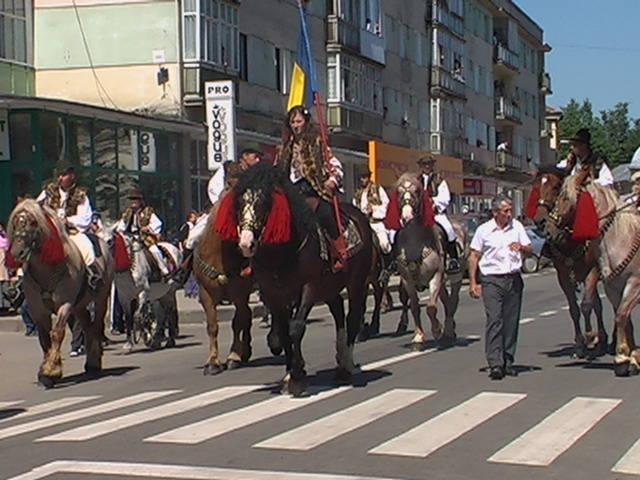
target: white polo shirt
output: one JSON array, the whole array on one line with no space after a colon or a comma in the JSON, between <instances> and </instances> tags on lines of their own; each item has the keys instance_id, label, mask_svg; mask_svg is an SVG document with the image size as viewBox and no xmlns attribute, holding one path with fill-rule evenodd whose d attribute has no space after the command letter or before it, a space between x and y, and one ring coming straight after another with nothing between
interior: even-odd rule
<instances>
[{"instance_id":1,"label":"white polo shirt","mask_svg":"<svg viewBox=\"0 0 640 480\"><path fill-rule=\"evenodd\" d=\"M524 246L530 245L531 241L528 236L522 224L518 221L514 219L502 229L498 227L495 218L480 225L477 229L472 240L470 247L482 254L479 263L480 272L484 275L501 275L505 274L518 273L522 266L522 252L512 251L509 247L510 244L517 242Z\"/></svg>"}]
</instances>

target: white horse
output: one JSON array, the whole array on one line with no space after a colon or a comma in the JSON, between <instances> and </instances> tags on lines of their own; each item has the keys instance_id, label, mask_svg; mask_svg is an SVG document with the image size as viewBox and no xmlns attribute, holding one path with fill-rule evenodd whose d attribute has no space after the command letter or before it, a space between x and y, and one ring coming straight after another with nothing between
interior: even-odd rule
<instances>
[{"instance_id":1,"label":"white horse","mask_svg":"<svg viewBox=\"0 0 640 480\"><path fill-rule=\"evenodd\" d=\"M124 314L127 341L123 347L130 352L138 339L137 334L138 328L134 328L134 321L142 325L142 338L147 346L154 349L159 348L166 325L170 333L165 347L174 347L178 323L175 293L179 287L178 283L152 280L153 268L145 251L146 247L140 235L113 231L115 227L105 228L105 235L114 250L125 248L121 252L113 251L116 258L115 288ZM182 263L182 254L176 246L167 242L159 242L159 247L170 255L172 261L176 267ZM124 254L126 262L119 265L118 258L122 262ZM153 328L153 317L158 322Z\"/></svg>"}]
</instances>

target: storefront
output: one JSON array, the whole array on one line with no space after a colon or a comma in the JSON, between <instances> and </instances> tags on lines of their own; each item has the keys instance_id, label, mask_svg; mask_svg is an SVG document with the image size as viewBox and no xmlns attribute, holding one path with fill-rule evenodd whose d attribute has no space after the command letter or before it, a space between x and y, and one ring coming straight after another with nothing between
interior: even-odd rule
<instances>
[{"instance_id":1,"label":"storefront","mask_svg":"<svg viewBox=\"0 0 640 480\"><path fill-rule=\"evenodd\" d=\"M373 174L375 181L388 189L392 187L401 175L406 172L418 172L417 160L429 152L406 148L375 141L369 141L369 168ZM463 185L463 167L462 160L449 156L433 154L436 159L436 169L446 180L452 195L452 201L448 213L458 213L461 205L460 198L464 192Z\"/></svg>"},{"instance_id":2,"label":"storefront","mask_svg":"<svg viewBox=\"0 0 640 480\"><path fill-rule=\"evenodd\" d=\"M88 187L93 207L108 221L117 219L127 204L126 194L133 186L144 190L147 203L155 208L169 230L177 227L183 220L185 209L191 205L189 178L190 165L197 164L198 153L206 139L205 126L187 122L140 115L60 100L28 97L0 96L0 138L0 221L6 221L17 197L36 196L46 182L52 180L54 169L59 162L66 160L77 166L79 184Z\"/></svg>"}]
</instances>

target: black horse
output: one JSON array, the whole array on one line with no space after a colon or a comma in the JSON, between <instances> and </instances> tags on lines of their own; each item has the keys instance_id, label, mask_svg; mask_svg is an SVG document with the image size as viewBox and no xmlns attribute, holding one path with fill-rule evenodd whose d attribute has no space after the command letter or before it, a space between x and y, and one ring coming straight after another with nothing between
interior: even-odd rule
<instances>
[{"instance_id":1,"label":"black horse","mask_svg":"<svg viewBox=\"0 0 640 480\"><path fill-rule=\"evenodd\" d=\"M286 356L287 373L283 380L283 392L299 395L305 391L307 383L304 361L301 348L308 314L316 302L326 302L335 320L337 337L336 342L337 377L342 380L349 380L355 366L353 359L353 347L363 320L367 290L367 279L372 263L372 233L365 216L351 205L342 204L343 214L354 223L361 241L353 250L345 268L337 272L332 271L328 243L323 238L314 215L281 168L259 163L245 172L231 193L230 205L238 225L226 225L228 233L239 232L239 245L245 257L250 258L252 271L259 285L265 302L271 311L275 329ZM340 293L345 286L348 290L349 311L345 321L344 301ZM220 221L230 220L230 215L222 214ZM272 349L276 347L273 336L270 340Z\"/></svg>"}]
</instances>

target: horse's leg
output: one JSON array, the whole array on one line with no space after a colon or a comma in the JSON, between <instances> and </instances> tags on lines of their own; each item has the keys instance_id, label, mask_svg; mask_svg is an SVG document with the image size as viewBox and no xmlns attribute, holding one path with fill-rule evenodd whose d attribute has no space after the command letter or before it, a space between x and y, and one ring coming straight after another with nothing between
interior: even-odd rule
<instances>
[{"instance_id":1,"label":"horse's leg","mask_svg":"<svg viewBox=\"0 0 640 480\"><path fill-rule=\"evenodd\" d=\"M360 330L366 307L367 289L365 284L366 276L357 274L351 276L347 285L347 291L349 302L349 310L346 319L347 334L345 355L342 358L339 367L343 369L351 376L355 368L354 355L354 346L357 335ZM375 300L378 304L380 300Z\"/></svg>"},{"instance_id":2,"label":"horse's leg","mask_svg":"<svg viewBox=\"0 0 640 480\"><path fill-rule=\"evenodd\" d=\"M227 368L232 369L239 368L241 364L248 361L251 355L251 348L250 344L251 338L250 334L252 313L248 304L249 300L250 291L247 289L235 295L232 300L235 307L235 311L232 323L233 339L231 349L226 362Z\"/></svg>"},{"instance_id":3,"label":"horse's leg","mask_svg":"<svg viewBox=\"0 0 640 480\"><path fill-rule=\"evenodd\" d=\"M420 302L417 291L413 285L407 282L405 285L406 293L409 305L414 321L415 328L414 329L414 335L412 339L412 344L414 349L421 349L425 340L425 333L421 322L420 313Z\"/></svg>"},{"instance_id":4,"label":"horse's leg","mask_svg":"<svg viewBox=\"0 0 640 480\"><path fill-rule=\"evenodd\" d=\"M171 291L165 302L167 313L167 317L168 339L165 345L166 348L171 348L175 347L177 337L179 328L179 320L176 296L175 291Z\"/></svg>"},{"instance_id":5,"label":"horse's leg","mask_svg":"<svg viewBox=\"0 0 640 480\"><path fill-rule=\"evenodd\" d=\"M455 343L457 337L456 333L455 316L459 302L459 294L461 286L461 279L455 278L449 281L449 289L446 284L442 286L440 299L444 307L445 315L443 341L449 344Z\"/></svg>"},{"instance_id":6,"label":"horse's leg","mask_svg":"<svg viewBox=\"0 0 640 480\"><path fill-rule=\"evenodd\" d=\"M602 313L600 305L600 316L596 314L596 318L598 326L598 331L593 331L591 320L591 312L595 310L596 298L599 300L597 288L599 277L599 270L594 268L588 273L584 283L584 293L580 308L585 321L585 328L586 346L588 350L592 352L591 356L598 355L596 350L601 351L600 342L604 340L604 344L606 348L606 334L601 315Z\"/></svg>"},{"instance_id":7,"label":"horse's leg","mask_svg":"<svg viewBox=\"0 0 640 480\"><path fill-rule=\"evenodd\" d=\"M573 356L580 358L584 358L585 354L585 340L581 329L580 320L581 314L576 295L576 284L571 281L567 268L560 262L556 269L557 277L560 286L569 304L569 311L574 327L574 351Z\"/></svg>"},{"instance_id":8,"label":"horse's leg","mask_svg":"<svg viewBox=\"0 0 640 480\"><path fill-rule=\"evenodd\" d=\"M631 373L638 373L640 363L640 350L636 349L630 324L630 315L632 310L640 299L640 278L632 277L626 282L619 305L617 306L615 316L617 331L617 344L615 362L615 373L619 376L625 376Z\"/></svg>"},{"instance_id":9,"label":"horse's leg","mask_svg":"<svg viewBox=\"0 0 640 480\"><path fill-rule=\"evenodd\" d=\"M379 281L373 282L374 311L373 309L371 324L370 336L378 336L380 332L380 322L381 308L384 292L384 287Z\"/></svg>"},{"instance_id":10,"label":"horse's leg","mask_svg":"<svg viewBox=\"0 0 640 480\"><path fill-rule=\"evenodd\" d=\"M302 353L302 341L306 328L306 320L314 304L313 297L313 293L307 285L303 290L301 301L297 311L289 318L289 334L291 341L291 351L290 374L288 385L286 385L288 392L294 396L299 396L306 390L307 382L304 359Z\"/></svg>"},{"instance_id":11,"label":"horse's leg","mask_svg":"<svg viewBox=\"0 0 640 480\"><path fill-rule=\"evenodd\" d=\"M37 329L39 342L43 353L43 358L38 371L38 379L45 387L49 387L53 386L54 381L46 381L47 377L45 379L46 383L42 383L42 373L52 345L50 333L52 326L52 321L51 314L43 309L40 315L38 314L30 308L30 314L36 325Z\"/></svg>"},{"instance_id":12,"label":"horse's leg","mask_svg":"<svg viewBox=\"0 0 640 480\"><path fill-rule=\"evenodd\" d=\"M40 383L47 387L52 387L56 380L62 377L62 360L60 351L64 338L68 319L71 313L72 307L70 303L65 303L58 308L56 321L53 324L49 334L51 339L51 345L46 355L45 360L41 368L38 376Z\"/></svg>"},{"instance_id":13,"label":"horse's leg","mask_svg":"<svg viewBox=\"0 0 640 480\"><path fill-rule=\"evenodd\" d=\"M349 380L353 366L350 362L350 356L348 350L348 334L346 326L345 318L344 301L341 295L337 296L326 302L334 319L336 331L336 355L335 357L337 365L336 374L337 381L344 382Z\"/></svg>"},{"instance_id":14,"label":"horse's leg","mask_svg":"<svg viewBox=\"0 0 640 480\"><path fill-rule=\"evenodd\" d=\"M429 284L429 294L426 309L427 316L429 317L431 324L431 331L434 338L437 342L441 342L443 335L443 328L437 317L437 306L440 295L443 288L444 274L441 272L437 272L430 281Z\"/></svg>"},{"instance_id":15,"label":"horse's leg","mask_svg":"<svg viewBox=\"0 0 640 480\"><path fill-rule=\"evenodd\" d=\"M87 308L79 309L74 312L75 320L80 322L84 335L86 352L85 371L87 374L94 375L98 374L102 369L102 337L103 327L96 317L92 322L91 316Z\"/></svg>"},{"instance_id":16,"label":"horse's leg","mask_svg":"<svg viewBox=\"0 0 640 480\"><path fill-rule=\"evenodd\" d=\"M408 329L409 316L408 318L409 304L410 300L407 292L407 288L405 285L405 281L401 279L399 287L399 298L401 305L401 311L400 320L396 329L395 335L401 335L405 333Z\"/></svg>"},{"instance_id":17,"label":"horse's leg","mask_svg":"<svg viewBox=\"0 0 640 480\"><path fill-rule=\"evenodd\" d=\"M217 310L217 298L214 298L213 295L219 296L217 289L220 287L214 287L214 293L210 292L210 283L206 286L201 282L199 292L199 300L205 312L207 324L207 332L209 339L209 354L203 370L204 375L215 375L220 373L225 369L219 358L218 339L219 328Z\"/></svg>"}]
</instances>

